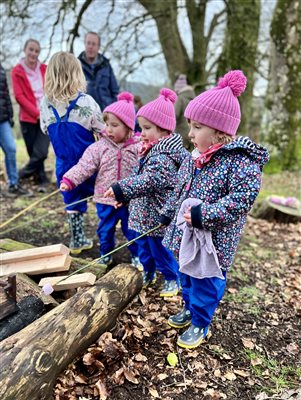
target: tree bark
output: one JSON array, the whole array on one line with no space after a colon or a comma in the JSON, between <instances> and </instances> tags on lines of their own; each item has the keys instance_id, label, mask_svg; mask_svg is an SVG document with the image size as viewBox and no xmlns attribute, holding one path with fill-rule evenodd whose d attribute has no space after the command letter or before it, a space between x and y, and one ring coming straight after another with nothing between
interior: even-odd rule
<instances>
[{"instance_id":1,"label":"tree bark","mask_svg":"<svg viewBox=\"0 0 301 400\"><path fill-rule=\"evenodd\" d=\"M0 396L1 400L49 400L56 377L71 362L93 343L97 340L102 333L111 329L114 325L119 314L142 288L142 277L140 272L127 264L121 264L97 281L93 287L87 290L82 289L71 298L54 309L18 333L3 341L0 353L0 373L1 379Z\"/></svg>"},{"instance_id":2,"label":"tree bark","mask_svg":"<svg viewBox=\"0 0 301 400\"><path fill-rule=\"evenodd\" d=\"M271 47L269 87L267 104L271 111L269 125L268 139L277 151L275 160L282 170L298 170L301 166L301 58L301 4L299 0L278 0L276 6L274 13L270 31L272 43Z\"/></svg>"},{"instance_id":3,"label":"tree bark","mask_svg":"<svg viewBox=\"0 0 301 400\"><path fill-rule=\"evenodd\" d=\"M258 40L260 17L260 0L254 0L244 1L238 0L232 0L227 7L227 25L225 35L223 50L219 60L217 72L217 78L222 76L231 69L242 69L248 80L247 88L240 98L242 120L239 129L239 133L250 136L254 140L259 140L255 136L250 123L252 112L252 106L254 82L254 74L256 70L256 63Z\"/></svg>"}]
</instances>

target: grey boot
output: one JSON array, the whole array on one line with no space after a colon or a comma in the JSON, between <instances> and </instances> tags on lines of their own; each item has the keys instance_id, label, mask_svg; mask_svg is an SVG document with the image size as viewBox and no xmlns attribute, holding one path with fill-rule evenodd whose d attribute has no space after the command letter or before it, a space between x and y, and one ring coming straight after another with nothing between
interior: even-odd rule
<instances>
[{"instance_id":1,"label":"grey boot","mask_svg":"<svg viewBox=\"0 0 301 400\"><path fill-rule=\"evenodd\" d=\"M71 238L69 247L71 254L80 254L84 250L91 249L93 246L93 242L91 239L87 239L84 232L83 221L83 213L67 213L68 220Z\"/></svg>"}]
</instances>

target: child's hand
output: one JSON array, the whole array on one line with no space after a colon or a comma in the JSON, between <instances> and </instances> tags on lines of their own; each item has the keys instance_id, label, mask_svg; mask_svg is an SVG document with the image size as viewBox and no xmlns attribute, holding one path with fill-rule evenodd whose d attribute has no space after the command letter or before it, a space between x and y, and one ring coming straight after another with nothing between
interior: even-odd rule
<instances>
[{"instance_id":1,"label":"child's hand","mask_svg":"<svg viewBox=\"0 0 301 400\"><path fill-rule=\"evenodd\" d=\"M69 191L70 190L67 184L62 182L60 185L60 191L65 192L65 191Z\"/></svg>"},{"instance_id":2,"label":"child's hand","mask_svg":"<svg viewBox=\"0 0 301 400\"><path fill-rule=\"evenodd\" d=\"M191 225L192 224L191 213L191 208L190 206L184 214L184 219L186 223Z\"/></svg>"},{"instance_id":3,"label":"child's hand","mask_svg":"<svg viewBox=\"0 0 301 400\"><path fill-rule=\"evenodd\" d=\"M114 208L117 209L123 206L123 204L124 203L115 201L114 204Z\"/></svg>"},{"instance_id":4,"label":"child's hand","mask_svg":"<svg viewBox=\"0 0 301 400\"><path fill-rule=\"evenodd\" d=\"M114 192L112 188L110 188L104 193L103 197L108 198L108 197L115 198L115 196Z\"/></svg>"}]
</instances>

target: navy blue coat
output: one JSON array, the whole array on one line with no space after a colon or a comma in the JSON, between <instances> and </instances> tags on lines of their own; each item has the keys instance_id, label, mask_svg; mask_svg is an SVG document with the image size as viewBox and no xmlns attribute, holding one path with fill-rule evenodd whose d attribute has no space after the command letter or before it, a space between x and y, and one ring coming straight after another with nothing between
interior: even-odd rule
<instances>
[{"instance_id":1,"label":"navy blue coat","mask_svg":"<svg viewBox=\"0 0 301 400\"><path fill-rule=\"evenodd\" d=\"M116 101L117 101L117 95L119 92L119 88L113 71L109 61L107 58L100 54L99 54L96 62L93 67L86 60L84 51L78 57L82 65L83 71L86 78L87 84L87 93L92 96L99 105L103 112L104 108Z\"/></svg>"}]
</instances>

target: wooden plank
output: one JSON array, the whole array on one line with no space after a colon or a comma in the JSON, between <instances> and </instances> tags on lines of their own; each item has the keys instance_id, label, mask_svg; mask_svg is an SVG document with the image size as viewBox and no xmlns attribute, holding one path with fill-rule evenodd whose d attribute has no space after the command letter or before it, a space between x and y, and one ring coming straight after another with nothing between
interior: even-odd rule
<instances>
[{"instance_id":1,"label":"wooden plank","mask_svg":"<svg viewBox=\"0 0 301 400\"><path fill-rule=\"evenodd\" d=\"M70 251L69 248L62 244L56 244L54 245L46 246L15 251L0 254L0 264L4 264L13 263L21 261L25 261L55 256L65 254L69 254Z\"/></svg>"},{"instance_id":2,"label":"wooden plank","mask_svg":"<svg viewBox=\"0 0 301 400\"><path fill-rule=\"evenodd\" d=\"M37 284L41 287L45 285L46 283L50 283L54 290L57 291L72 289L79 288L77 287L91 286L95 283L96 279L95 275L91 273L81 273L83 274L74 275L70 277L56 285L56 282L66 277L62 276L56 277L46 277L40 280L39 284Z\"/></svg>"},{"instance_id":3,"label":"wooden plank","mask_svg":"<svg viewBox=\"0 0 301 400\"><path fill-rule=\"evenodd\" d=\"M0 265L0 276L1 276L13 273L24 273L30 275L38 275L47 273L65 271L69 270L72 258L67 254L59 255L56 256L30 260L17 262L13 263L9 263Z\"/></svg>"}]
</instances>

